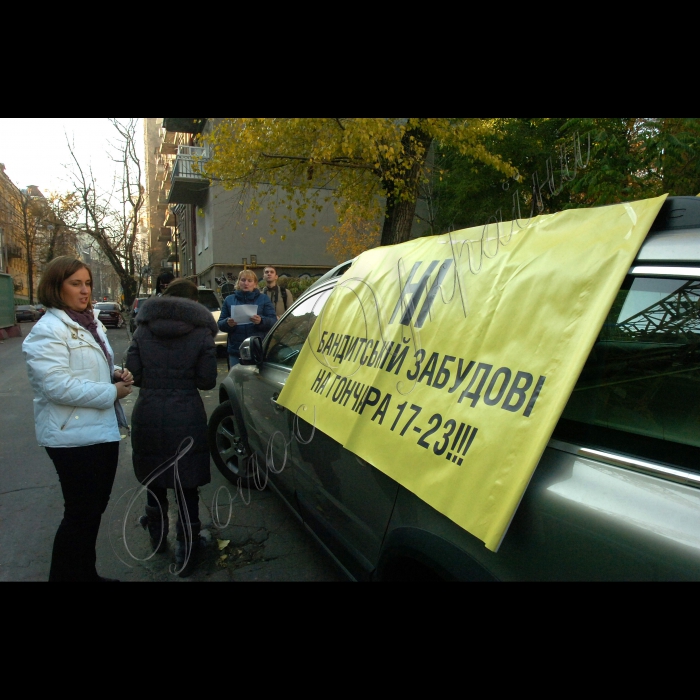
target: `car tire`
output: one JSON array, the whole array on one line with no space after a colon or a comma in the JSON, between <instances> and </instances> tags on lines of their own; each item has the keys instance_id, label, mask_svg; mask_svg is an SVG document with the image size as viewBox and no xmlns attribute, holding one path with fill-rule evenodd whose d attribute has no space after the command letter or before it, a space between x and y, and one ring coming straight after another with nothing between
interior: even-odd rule
<instances>
[{"instance_id":1,"label":"car tire","mask_svg":"<svg viewBox=\"0 0 700 700\"><path fill-rule=\"evenodd\" d=\"M234 412L230 401L225 401L215 408L208 422L208 438L210 453L215 464L223 476L233 484L238 484L240 478L243 486L253 485L252 475L248 470L249 459L252 455L238 417Z\"/></svg>"}]
</instances>

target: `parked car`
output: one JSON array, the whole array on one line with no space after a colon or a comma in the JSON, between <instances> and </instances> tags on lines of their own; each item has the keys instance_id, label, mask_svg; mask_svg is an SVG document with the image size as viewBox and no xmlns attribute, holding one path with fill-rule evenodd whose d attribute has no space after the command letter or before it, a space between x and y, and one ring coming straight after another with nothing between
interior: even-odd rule
<instances>
[{"instance_id":1,"label":"parked car","mask_svg":"<svg viewBox=\"0 0 700 700\"><path fill-rule=\"evenodd\" d=\"M218 322L223 302L220 296L213 290L200 285L198 289L199 295L198 301L211 311L215 321ZM228 338L228 334L220 330L215 338L215 342L217 349L217 353L222 356L226 354Z\"/></svg>"},{"instance_id":2,"label":"parked car","mask_svg":"<svg viewBox=\"0 0 700 700\"><path fill-rule=\"evenodd\" d=\"M668 197L625 280L497 553L392 479L317 430L309 444L292 440L284 469L269 473L269 485L352 580L700 580L700 245L700 197ZM276 434L289 435L292 419L291 413L276 402L313 323L339 280L335 276L306 291L262 340L251 337L241 345L241 364L232 368L219 390L220 403L209 420L210 449L215 464L232 483L249 480L253 452L264 466L266 449ZM305 439L311 428L302 422Z\"/></svg>"},{"instance_id":3,"label":"parked car","mask_svg":"<svg viewBox=\"0 0 700 700\"><path fill-rule=\"evenodd\" d=\"M35 307L39 313L40 317L44 315L46 311L46 307L42 304L36 304Z\"/></svg>"},{"instance_id":4,"label":"parked car","mask_svg":"<svg viewBox=\"0 0 700 700\"><path fill-rule=\"evenodd\" d=\"M17 322L26 321L37 321L41 317L42 313L33 305L17 305L15 308Z\"/></svg>"},{"instance_id":5,"label":"parked car","mask_svg":"<svg viewBox=\"0 0 700 700\"><path fill-rule=\"evenodd\" d=\"M130 309L129 318L129 328L132 335L136 329L136 318L138 313L139 307L150 295L138 295L133 301Z\"/></svg>"},{"instance_id":6,"label":"parked car","mask_svg":"<svg viewBox=\"0 0 700 700\"><path fill-rule=\"evenodd\" d=\"M122 314L122 308L120 304L116 302L97 302L93 307L99 310L98 319L106 326L112 326L116 328L121 328L124 324L124 320Z\"/></svg>"}]
</instances>

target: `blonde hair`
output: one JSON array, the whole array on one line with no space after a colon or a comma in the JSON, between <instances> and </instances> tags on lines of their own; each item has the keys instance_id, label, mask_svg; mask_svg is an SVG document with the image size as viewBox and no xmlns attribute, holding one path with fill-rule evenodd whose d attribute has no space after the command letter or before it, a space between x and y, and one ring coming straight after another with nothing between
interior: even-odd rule
<instances>
[{"instance_id":1,"label":"blonde hair","mask_svg":"<svg viewBox=\"0 0 700 700\"><path fill-rule=\"evenodd\" d=\"M258 282L258 278L255 272L251 270L247 269L241 271L238 276L236 284L236 289L239 289L239 283L241 279L245 278L252 279L257 286Z\"/></svg>"}]
</instances>

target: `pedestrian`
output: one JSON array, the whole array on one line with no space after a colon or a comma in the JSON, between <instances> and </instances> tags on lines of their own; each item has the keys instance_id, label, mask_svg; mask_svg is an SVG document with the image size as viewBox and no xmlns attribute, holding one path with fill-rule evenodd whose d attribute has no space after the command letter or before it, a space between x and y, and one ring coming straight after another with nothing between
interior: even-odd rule
<instances>
[{"instance_id":1,"label":"pedestrian","mask_svg":"<svg viewBox=\"0 0 700 700\"><path fill-rule=\"evenodd\" d=\"M263 275L266 286L263 292L269 297L273 304L278 320L294 301L292 294L285 286L278 284L278 276L275 267L269 265L264 268Z\"/></svg>"},{"instance_id":2,"label":"pedestrian","mask_svg":"<svg viewBox=\"0 0 700 700\"><path fill-rule=\"evenodd\" d=\"M175 278L173 273L169 271L165 271L160 274L157 278L156 283L156 296L161 296L165 290L168 286Z\"/></svg>"},{"instance_id":3,"label":"pedestrian","mask_svg":"<svg viewBox=\"0 0 700 700\"><path fill-rule=\"evenodd\" d=\"M214 339L218 331L211 312L198 301L198 287L188 279L178 278L170 282L162 295L144 300L137 317L137 327L127 354L127 364L140 391L132 415L132 455L136 478L148 488L146 509L140 523L148 529L152 544L158 553L166 550L169 529L167 489L174 489L178 512L176 527L176 569L181 577L189 576L196 567L201 548L198 488L211 481L206 412L198 390L210 390L216 386L217 363ZM180 447L188 437L194 441L186 451ZM181 455L175 467L172 463L180 448Z\"/></svg>"},{"instance_id":4,"label":"pedestrian","mask_svg":"<svg viewBox=\"0 0 700 700\"><path fill-rule=\"evenodd\" d=\"M71 256L55 257L46 267L38 286L38 299L46 308L46 312L29 333L22 346L34 395L34 412L36 436L39 445L45 448L57 471L64 499L64 514L54 539L49 581L115 581L98 575L96 569L96 542L102 516L108 504L118 464L121 427L129 426L119 400L131 394L133 378L130 372L114 365L114 355L103 326L97 319L98 311L92 308L92 273L85 263Z\"/></svg>"},{"instance_id":5,"label":"pedestrian","mask_svg":"<svg viewBox=\"0 0 700 700\"><path fill-rule=\"evenodd\" d=\"M219 329L228 333L228 340L227 347L229 359L229 369L239 363L239 348L242 341L248 337L255 336L264 337L269 329L277 322L274 306L268 296L260 292L257 286L258 282L257 275L251 270L242 270L239 274L234 293L227 296L224 301L218 322ZM250 316L248 320L241 322L235 321L233 308L242 305L256 305L257 313Z\"/></svg>"}]
</instances>

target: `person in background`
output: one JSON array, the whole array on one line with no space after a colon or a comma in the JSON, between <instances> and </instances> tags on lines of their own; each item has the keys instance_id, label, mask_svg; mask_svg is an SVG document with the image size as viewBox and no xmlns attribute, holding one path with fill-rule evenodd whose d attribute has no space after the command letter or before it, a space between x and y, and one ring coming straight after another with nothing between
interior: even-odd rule
<instances>
[{"instance_id":1,"label":"person in background","mask_svg":"<svg viewBox=\"0 0 700 700\"><path fill-rule=\"evenodd\" d=\"M243 270L239 273L235 292L227 296L224 301L218 322L219 329L228 333L228 340L227 347L229 359L229 368L239 363L239 348L242 341L248 337L255 336L264 337L269 329L276 323L277 319L274 307L270 299L257 288L258 280L257 275L251 270ZM252 315L249 322L238 323L234 320L232 308L239 305L257 305L257 314Z\"/></svg>"},{"instance_id":2,"label":"person in background","mask_svg":"<svg viewBox=\"0 0 700 700\"><path fill-rule=\"evenodd\" d=\"M132 443L134 472L138 480L148 488L146 514L139 522L148 529L152 544L158 553L166 550L169 529L167 489L174 489L178 510L176 529L176 569L180 577L189 576L196 567L201 551L198 487L211 482L206 410L198 390L209 390L216 386L217 363L214 339L218 331L211 312L198 301L198 288L191 280L178 278L170 282L161 297L153 297L144 301L137 317L137 327L127 354L127 363L140 390L132 415ZM177 481L174 466L169 466L158 475L159 468L172 462L182 442L190 436L193 440L191 447L177 460Z\"/></svg>"},{"instance_id":3,"label":"person in background","mask_svg":"<svg viewBox=\"0 0 700 700\"><path fill-rule=\"evenodd\" d=\"M103 326L97 319L98 311L91 308L92 273L85 263L71 256L59 256L50 261L44 270L38 288L38 298L47 310L23 342L22 349L26 359L29 379L34 392L34 410L36 437L39 445L45 448L57 471L64 499L64 514L54 540L49 577L49 581L79 581L100 582L115 581L98 575L96 569L96 543L102 515L108 504L117 468L121 438L120 428L128 425L119 400L131 394L133 378L128 370L114 366L114 355Z\"/></svg>"},{"instance_id":4,"label":"person in background","mask_svg":"<svg viewBox=\"0 0 700 700\"><path fill-rule=\"evenodd\" d=\"M160 274L157 279L156 284L156 296L161 296L171 282L175 279L173 273L169 271L167 271Z\"/></svg>"},{"instance_id":5,"label":"person in background","mask_svg":"<svg viewBox=\"0 0 700 700\"><path fill-rule=\"evenodd\" d=\"M270 299L275 309L278 320L294 301L292 294L286 287L278 285L278 276L275 268L269 265L264 268L263 275L266 287L263 291Z\"/></svg>"}]
</instances>

